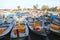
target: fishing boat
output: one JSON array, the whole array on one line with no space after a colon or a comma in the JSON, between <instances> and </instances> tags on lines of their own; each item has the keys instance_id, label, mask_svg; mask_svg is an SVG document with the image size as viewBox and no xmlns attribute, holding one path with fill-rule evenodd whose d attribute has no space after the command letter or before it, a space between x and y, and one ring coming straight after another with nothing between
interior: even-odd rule
<instances>
[{"instance_id":1,"label":"fishing boat","mask_svg":"<svg viewBox=\"0 0 60 40\"><path fill-rule=\"evenodd\" d=\"M44 24L45 22L42 20L39 21L37 19L34 19L34 18L28 18L29 20L27 20L28 22L27 24L28 24L28 26L31 31L39 35L43 35L43 36L46 36L45 29L47 29L49 25L45 26L45 24ZM36 22L35 20L37 20ZM30 21L29 21L30 20Z\"/></svg>"},{"instance_id":2,"label":"fishing boat","mask_svg":"<svg viewBox=\"0 0 60 40\"><path fill-rule=\"evenodd\" d=\"M60 19L58 17L57 19L53 19L53 20L50 26L50 30L55 33L55 34L60 35Z\"/></svg>"},{"instance_id":3,"label":"fishing boat","mask_svg":"<svg viewBox=\"0 0 60 40\"><path fill-rule=\"evenodd\" d=\"M24 18L20 16L18 16L16 22L15 20L15 25L11 33L11 38L16 39L23 39L28 36L29 33L28 28L27 26Z\"/></svg>"},{"instance_id":4,"label":"fishing boat","mask_svg":"<svg viewBox=\"0 0 60 40\"><path fill-rule=\"evenodd\" d=\"M22 38L27 37L29 32L26 24L21 22L22 23L16 23L16 24L11 33L11 38Z\"/></svg>"},{"instance_id":5,"label":"fishing boat","mask_svg":"<svg viewBox=\"0 0 60 40\"><path fill-rule=\"evenodd\" d=\"M10 23L6 23L4 19L1 17L0 18L0 39L7 37L10 33L13 27L14 22L13 24L13 22L9 24Z\"/></svg>"}]
</instances>

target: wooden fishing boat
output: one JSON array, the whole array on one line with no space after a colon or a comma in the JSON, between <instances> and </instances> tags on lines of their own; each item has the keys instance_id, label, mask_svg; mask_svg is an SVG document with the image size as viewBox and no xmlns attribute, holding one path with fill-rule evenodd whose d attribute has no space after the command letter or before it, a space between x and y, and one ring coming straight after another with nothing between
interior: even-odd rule
<instances>
[{"instance_id":1,"label":"wooden fishing boat","mask_svg":"<svg viewBox=\"0 0 60 40\"><path fill-rule=\"evenodd\" d=\"M50 30L53 32L55 32L55 34L60 35L60 20L58 19L54 19L51 24L50 26Z\"/></svg>"},{"instance_id":2,"label":"wooden fishing boat","mask_svg":"<svg viewBox=\"0 0 60 40\"><path fill-rule=\"evenodd\" d=\"M48 24L46 27L43 20L37 21L39 20L35 21L31 22L33 21L31 21L27 23L30 30L35 33L39 35L41 35L46 36L45 32L45 28L49 27L48 26ZM31 19L33 18L29 19L29 20L33 20ZM27 19L27 21L28 21L28 20Z\"/></svg>"},{"instance_id":3,"label":"wooden fishing boat","mask_svg":"<svg viewBox=\"0 0 60 40\"><path fill-rule=\"evenodd\" d=\"M5 19L5 17L4 17L2 16L4 15L0 16L0 39L7 38L5 37L9 36L8 39L10 36L11 30L13 29L14 21L12 20L9 19L11 18L7 19L9 20ZM9 21L7 20L13 21L9 23L10 22L6 22ZM6 16L6 15L5 14L5 16ZM7 17L8 18L7 16L6 19Z\"/></svg>"},{"instance_id":4,"label":"wooden fishing boat","mask_svg":"<svg viewBox=\"0 0 60 40\"><path fill-rule=\"evenodd\" d=\"M2 24L0 24L0 39L4 38L9 35L13 27L13 22L9 24L6 24L5 22Z\"/></svg>"},{"instance_id":5,"label":"wooden fishing boat","mask_svg":"<svg viewBox=\"0 0 60 40\"><path fill-rule=\"evenodd\" d=\"M15 25L11 33L11 38L20 38L18 39L23 38L24 38L28 36L29 33L28 28L25 22L24 21L19 19L21 21L17 21L16 20Z\"/></svg>"}]
</instances>

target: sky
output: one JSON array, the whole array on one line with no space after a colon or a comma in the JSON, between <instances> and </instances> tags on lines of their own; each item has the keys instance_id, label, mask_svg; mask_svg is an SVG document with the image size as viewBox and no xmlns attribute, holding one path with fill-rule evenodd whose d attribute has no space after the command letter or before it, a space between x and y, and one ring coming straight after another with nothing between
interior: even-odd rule
<instances>
[{"instance_id":1,"label":"sky","mask_svg":"<svg viewBox=\"0 0 60 40\"><path fill-rule=\"evenodd\" d=\"M40 6L37 8L40 8L44 5L48 5L50 7L60 6L60 0L0 0L0 9L8 8L13 9L17 7L18 6L20 6L22 8L33 8L33 5L38 4Z\"/></svg>"}]
</instances>

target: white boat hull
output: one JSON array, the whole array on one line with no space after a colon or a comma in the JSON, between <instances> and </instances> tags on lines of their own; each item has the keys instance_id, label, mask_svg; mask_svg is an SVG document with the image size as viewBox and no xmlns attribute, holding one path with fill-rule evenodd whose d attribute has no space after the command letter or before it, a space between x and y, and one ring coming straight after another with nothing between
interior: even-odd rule
<instances>
[{"instance_id":1,"label":"white boat hull","mask_svg":"<svg viewBox=\"0 0 60 40\"><path fill-rule=\"evenodd\" d=\"M27 37L29 35L29 31L28 30L27 25L25 26L26 30L25 33L19 33L19 37L22 38ZM14 27L11 33L11 38L17 38L17 34L16 36L13 31L14 29Z\"/></svg>"}]
</instances>

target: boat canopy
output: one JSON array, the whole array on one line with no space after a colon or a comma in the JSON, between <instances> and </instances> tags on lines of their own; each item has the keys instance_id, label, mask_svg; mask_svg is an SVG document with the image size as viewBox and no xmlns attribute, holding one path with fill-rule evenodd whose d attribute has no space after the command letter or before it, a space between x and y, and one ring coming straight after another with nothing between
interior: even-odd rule
<instances>
[{"instance_id":1,"label":"boat canopy","mask_svg":"<svg viewBox=\"0 0 60 40\"><path fill-rule=\"evenodd\" d=\"M58 15L53 15L52 13L50 14L51 18L58 18Z\"/></svg>"},{"instance_id":2,"label":"boat canopy","mask_svg":"<svg viewBox=\"0 0 60 40\"><path fill-rule=\"evenodd\" d=\"M7 15L9 16L7 17L14 17L14 14L12 13Z\"/></svg>"}]
</instances>

